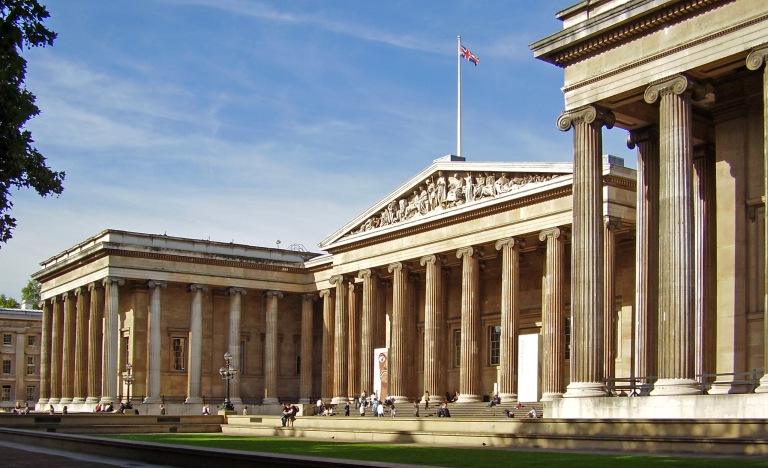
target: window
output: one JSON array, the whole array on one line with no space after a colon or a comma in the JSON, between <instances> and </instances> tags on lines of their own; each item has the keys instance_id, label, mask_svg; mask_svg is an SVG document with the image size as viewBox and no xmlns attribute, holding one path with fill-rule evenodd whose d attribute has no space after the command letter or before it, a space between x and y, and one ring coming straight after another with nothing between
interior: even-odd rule
<instances>
[{"instance_id":1,"label":"window","mask_svg":"<svg viewBox=\"0 0 768 468\"><path fill-rule=\"evenodd\" d=\"M453 331L454 337L454 367L460 367L461 359L461 332L459 328Z\"/></svg>"},{"instance_id":2,"label":"window","mask_svg":"<svg viewBox=\"0 0 768 468\"><path fill-rule=\"evenodd\" d=\"M36 373L36 357L34 356L27 356L27 367L26 371L27 375L35 375Z\"/></svg>"},{"instance_id":3,"label":"window","mask_svg":"<svg viewBox=\"0 0 768 468\"><path fill-rule=\"evenodd\" d=\"M172 337L172 353L171 370L176 371L186 371L186 367L187 361L186 357L187 351L187 339L183 337Z\"/></svg>"},{"instance_id":4,"label":"window","mask_svg":"<svg viewBox=\"0 0 768 468\"><path fill-rule=\"evenodd\" d=\"M2 387L2 391L0 399L4 402L10 401L11 390L11 386L9 385L3 385Z\"/></svg>"},{"instance_id":5,"label":"window","mask_svg":"<svg viewBox=\"0 0 768 468\"><path fill-rule=\"evenodd\" d=\"M300 375L301 371L301 356L299 355L300 356L296 356L296 366L295 371L296 375Z\"/></svg>"},{"instance_id":6,"label":"window","mask_svg":"<svg viewBox=\"0 0 768 468\"><path fill-rule=\"evenodd\" d=\"M500 363L500 348L501 326L493 326L489 328L489 366L498 366Z\"/></svg>"},{"instance_id":7,"label":"window","mask_svg":"<svg viewBox=\"0 0 768 468\"><path fill-rule=\"evenodd\" d=\"M27 338L27 346L36 346L36 335L28 335Z\"/></svg>"},{"instance_id":8,"label":"window","mask_svg":"<svg viewBox=\"0 0 768 468\"><path fill-rule=\"evenodd\" d=\"M10 334L4 334L3 337L3 345L12 345L12 335Z\"/></svg>"},{"instance_id":9,"label":"window","mask_svg":"<svg viewBox=\"0 0 768 468\"><path fill-rule=\"evenodd\" d=\"M239 363L239 367L238 371L240 375L244 375L246 372L246 341L241 339L240 346Z\"/></svg>"},{"instance_id":10,"label":"window","mask_svg":"<svg viewBox=\"0 0 768 468\"><path fill-rule=\"evenodd\" d=\"M11 358L9 357L3 357L3 361L2 372L4 374L10 374L12 369L11 368Z\"/></svg>"},{"instance_id":11,"label":"window","mask_svg":"<svg viewBox=\"0 0 768 468\"><path fill-rule=\"evenodd\" d=\"M26 401L35 401L36 399L36 387L33 385L28 385L26 388Z\"/></svg>"},{"instance_id":12,"label":"window","mask_svg":"<svg viewBox=\"0 0 768 468\"><path fill-rule=\"evenodd\" d=\"M571 345L571 317L568 315L565 319L565 339L566 343L565 350L565 359L568 360L570 359Z\"/></svg>"}]
</instances>

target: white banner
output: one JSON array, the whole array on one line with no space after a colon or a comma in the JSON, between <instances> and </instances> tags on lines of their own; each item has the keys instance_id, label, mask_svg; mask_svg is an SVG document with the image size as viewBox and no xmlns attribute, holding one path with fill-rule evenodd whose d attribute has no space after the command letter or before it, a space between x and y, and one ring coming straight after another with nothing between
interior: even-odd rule
<instances>
[{"instance_id":1,"label":"white banner","mask_svg":"<svg viewBox=\"0 0 768 468\"><path fill-rule=\"evenodd\" d=\"M539 391L539 334L518 335L518 400L521 402L537 402Z\"/></svg>"}]
</instances>

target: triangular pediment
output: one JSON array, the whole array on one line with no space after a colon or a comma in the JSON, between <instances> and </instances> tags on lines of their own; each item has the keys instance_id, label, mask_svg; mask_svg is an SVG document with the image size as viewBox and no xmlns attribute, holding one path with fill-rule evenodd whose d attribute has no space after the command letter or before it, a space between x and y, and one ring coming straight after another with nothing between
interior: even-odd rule
<instances>
[{"instance_id":1,"label":"triangular pediment","mask_svg":"<svg viewBox=\"0 0 768 468\"><path fill-rule=\"evenodd\" d=\"M370 208L320 243L319 247L325 250L338 245L410 227L414 225L502 202L560 182L570 183L572 175L572 163L511 163L442 161L438 160L375 204Z\"/></svg>"}]
</instances>

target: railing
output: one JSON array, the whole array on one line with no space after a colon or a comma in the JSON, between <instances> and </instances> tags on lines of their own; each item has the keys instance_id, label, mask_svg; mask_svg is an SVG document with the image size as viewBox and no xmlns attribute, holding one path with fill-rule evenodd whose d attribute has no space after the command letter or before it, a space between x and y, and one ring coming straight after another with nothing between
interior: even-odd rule
<instances>
[{"instance_id":1,"label":"railing","mask_svg":"<svg viewBox=\"0 0 768 468\"><path fill-rule=\"evenodd\" d=\"M609 378L605 379L607 394L611 396L628 396L632 397L637 396L645 396L649 395L657 378L656 376L652 376L648 377Z\"/></svg>"},{"instance_id":2,"label":"railing","mask_svg":"<svg viewBox=\"0 0 768 468\"><path fill-rule=\"evenodd\" d=\"M722 386L737 387L743 387L746 391L737 393L754 393L755 389L759 384L760 377L764 374L762 370L754 369L752 371L728 373L706 373L697 375L703 393L706 393L714 387ZM731 380L719 380L720 377L731 377Z\"/></svg>"}]
</instances>

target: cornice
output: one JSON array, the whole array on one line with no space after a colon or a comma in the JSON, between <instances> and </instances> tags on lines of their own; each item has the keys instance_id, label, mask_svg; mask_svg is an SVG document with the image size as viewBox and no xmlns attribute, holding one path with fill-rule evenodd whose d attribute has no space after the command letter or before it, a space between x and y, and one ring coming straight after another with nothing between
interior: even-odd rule
<instances>
[{"instance_id":1,"label":"cornice","mask_svg":"<svg viewBox=\"0 0 768 468\"><path fill-rule=\"evenodd\" d=\"M612 10L602 14L589 21L579 24L555 34L544 40L531 44L532 49L543 47L545 42L567 41L567 36L576 36L581 35L585 37L577 37L562 48L555 48L551 51L543 53L539 58L563 68L575 62L608 49L616 46L620 43L667 26L672 23L722 4L730 3L736 0L687 0L674 3L665 7L651 10L625 23L616 22L606 25L607 29L590 35L588 29L599 27L600 23L614 21L617 12Z\"/></svg>"}]
</instances>

